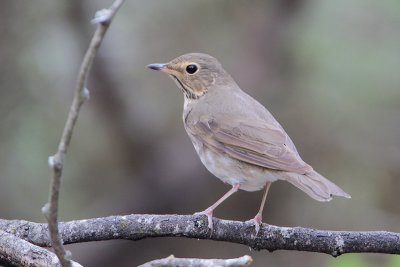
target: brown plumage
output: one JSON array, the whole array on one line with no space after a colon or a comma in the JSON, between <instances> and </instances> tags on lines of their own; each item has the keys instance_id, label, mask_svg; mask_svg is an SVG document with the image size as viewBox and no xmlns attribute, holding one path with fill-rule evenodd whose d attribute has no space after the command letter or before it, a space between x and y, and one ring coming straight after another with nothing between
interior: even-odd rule
<instances>
[{"instance_id":1,"label":"brown plumage","mask_svg":"<svg viewBox=\"0 0 400 267\"><path fill-rule=\"evenodd\" d=\"M207 215L209 220L209 227L212 228L212 213L215 208L238 189L249 191L255 191L266 187L266 189L260 209L253 221L258 232L266 196L271 183L277 180L286 180L318 201L330 201L332 196L351 197L347 193L315 171L312 167L302 160L294 144L282 127L265 107L243 91L239 87L216 59L208 55L199 53L192 53L183 55L165 64L149 64L149 68L165 72L173 79L184 94L184 104L183 119L186 130L202 162L208 170L221 180L232 185L232 189L214 204L201 213Z\"/></svg>"}]
</instances>

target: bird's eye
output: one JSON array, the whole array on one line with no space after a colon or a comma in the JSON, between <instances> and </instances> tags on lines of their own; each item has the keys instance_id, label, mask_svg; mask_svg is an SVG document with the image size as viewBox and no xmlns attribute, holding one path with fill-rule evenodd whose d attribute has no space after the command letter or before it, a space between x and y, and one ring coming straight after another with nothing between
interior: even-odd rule
<instances>
[{"instance_id":1,"label":"bird's eye","mask_svg":"<svg viewBox=\"0 0 400 267\"><path fill-rule=\"evenodd\" d=\"M198 69L198 68L195 64L191 64L186 67L186 72L190 74L194 74Z\"/></svg>"}]
</instances>

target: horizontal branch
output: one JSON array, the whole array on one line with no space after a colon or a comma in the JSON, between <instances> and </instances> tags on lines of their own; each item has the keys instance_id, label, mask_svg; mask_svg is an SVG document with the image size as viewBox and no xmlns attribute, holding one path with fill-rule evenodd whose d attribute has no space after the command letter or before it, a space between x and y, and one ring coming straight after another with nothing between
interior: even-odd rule
<instances>
[{"instance_id":1,"label":"horizontal branch","mask_svg":"<svg viewBox=\"0 0 400 267\"><path fill-rule=\"evenodd\" d=\"M353 232L339 231L329 231L298 227L280 227L266 224L262 224L259 233L255 236L254 224L248 222L232 221L213 218L214 231L211 235L207 226L207 218L203 215L143 215L114 216L65 222L60 224L60 233L65 244L116 239L139 240L152 237L182 237L220 241L243 244L257 250L265 249L271 252L277 250L293 250L326 253L336 257L346 253L364 253L368 252L394 254L400 254L400 233L381 231ZM0 230L6 231L39 246L50 246L47 228L47 224L42 224L18 220L0 220Z\"/></svg>"},{"instance_id":2,"label":"horizontal branch","mask_svg":"<svg viewBox=\"0 0 400 267\"><path fill-rule=\"evenodd\" d=\"M176 258L172 255L166 258L151 261L139 266L140 267L167 267L171 266L175 267L184 266L207 266L230 267L238 267L249 266L253 261L251 257L247 255L243 256L239 258L227 259L209 259L187 258Z\"/></svg>"},{"instance_id":3,"label":"horizontal branch","mask_svg":"<svg viewBox=\"0 0 400 267\"><path fill-rule=\"evenodd\" d=\"M46 266L51 267L57 267L61 266L60 262L55 254L45 249L32 244L11 234L4 231L0 230L0 266L17 266L42 267ZM74 267L78 267L82 265L71 261L71 265Z\"/></svg>"}]
</instances>

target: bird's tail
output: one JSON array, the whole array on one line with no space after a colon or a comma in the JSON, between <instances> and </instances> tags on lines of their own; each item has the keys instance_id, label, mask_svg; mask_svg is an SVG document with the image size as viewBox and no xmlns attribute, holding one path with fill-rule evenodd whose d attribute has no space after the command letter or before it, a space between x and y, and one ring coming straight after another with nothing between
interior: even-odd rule
<instances>
[{"instance_id":1,"label":"bird's tail","mask_svg":"<svg viewBox=\"0 0 400 267\"><path fill-rule=\"evenodd\" d=\"M287 175L286 180L309 195L311 197L316 200L321 201L330 201L333 196L339 196L347 198L351 198L351 196L345 192L343 190L333 183L315 171L303 175L296 173L286 173Z\"/></svg>"}]
</instances>

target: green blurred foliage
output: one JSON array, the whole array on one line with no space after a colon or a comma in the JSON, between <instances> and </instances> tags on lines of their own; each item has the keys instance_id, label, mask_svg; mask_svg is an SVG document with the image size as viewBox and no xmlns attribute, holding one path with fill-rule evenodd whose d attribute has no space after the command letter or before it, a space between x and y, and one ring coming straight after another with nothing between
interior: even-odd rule
<instances>
[{"instance_id":1,"label":"green blurred foliage","mask_svg":"<svg viewBox=\"0 0 400 267\"><path fill-rule=\"evenodd\" d=\"M348 255L343 255L339 258L331 261L325 266L329 267L372 267L362 260L362 256L360 256L356 254L350 254Z\"/></svg>"},{"instance_id":2,"label":"green blurred foliage","mask_svg":"<svg viewBox=\"0 0 400 267\"><path fill-rule=\"evenodd\" d=\"M400 267L400 256L395 256L391 255L386 257L385 262L376 263L372 263L367 260L366 257L359 254L349 254L347 255L343 255L336 259L332 260L331 261L327 263L326 267Z\"/></svg>"}]
</instances>

